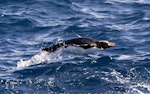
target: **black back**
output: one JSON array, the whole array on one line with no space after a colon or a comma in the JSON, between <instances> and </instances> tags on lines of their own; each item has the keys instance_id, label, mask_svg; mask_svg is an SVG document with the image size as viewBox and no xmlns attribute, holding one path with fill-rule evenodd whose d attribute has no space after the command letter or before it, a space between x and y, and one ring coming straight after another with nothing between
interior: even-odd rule
<instances>
[{"instance_id":1,"label":"black back","mask_svg":"<svg viewBox=\"0 0 150 94\"><path fill-rule=\"evenodd\" d=\"M95 40L88 38L77 38L73 39L67 40L62 43L59 43L55 45L50 46L52 47L42 49L42 50L50 52L53 52L57 50L58 48L63 47L72 46L81 47L85 49L87 49L95 46L93 45L96 44L96 40Z\"/></svg>"},{"instance_id":2,"label":"black back","mask_svg":"<svg viewBox=\"0 0 150 94\"><path fill-rule=\"evenodd\" d=\"M65 43L71 45L69 44L74 44L78 45L87 44L95 43L96 41L92 39L88 38L76 38L74 39L66 40Z\"/></svg>"},{"instance_id":3,"label":"black back","mask_svg":"<svg viewBox=\"0 0 150 94\"><path fill-rule=\"evenodd\" d=\"M76 39L72 39L65 41L65 43L68 47L69 45L73 46L82 47L82 48L87 49L95 46L92 44L96 44L96 41L92 39L88 38L74 38Z\"/></svg>"}]
</instances>

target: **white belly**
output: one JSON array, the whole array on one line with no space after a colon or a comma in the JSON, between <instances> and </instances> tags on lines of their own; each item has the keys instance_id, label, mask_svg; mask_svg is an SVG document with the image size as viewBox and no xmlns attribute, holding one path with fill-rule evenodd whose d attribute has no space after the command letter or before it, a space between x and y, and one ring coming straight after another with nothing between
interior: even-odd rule
<instances>
[{"instance_id":1,"label":"white belly","mask_svg":"<svg viewBox=\"0 0 150 94\"><path fill-rule=\"evenodd\" d=\"M85 54L93 54L98 52L99 50L100 52L100 49L95 47L90 48L86 49L79 47L71 46L67 46L69 47L65 48L65 51L68 52L76 54L82 54L80 55Z\"/></svg>"}]
</instances>

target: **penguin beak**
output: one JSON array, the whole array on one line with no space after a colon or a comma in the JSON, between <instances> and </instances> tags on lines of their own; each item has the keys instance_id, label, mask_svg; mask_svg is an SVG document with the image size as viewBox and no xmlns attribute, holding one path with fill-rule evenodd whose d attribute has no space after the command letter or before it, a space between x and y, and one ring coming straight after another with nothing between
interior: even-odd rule
<instances>
[{"instance_id":1,"label":"penguin beak","mask_svg":"<svg viewBox=\"0 0 150 94\"><path fill-rule=\"evenodd\" d=\"M108 46L113 47L116 45L114 42L110 42L109 41Z\"/></svg>"}]
</instances>

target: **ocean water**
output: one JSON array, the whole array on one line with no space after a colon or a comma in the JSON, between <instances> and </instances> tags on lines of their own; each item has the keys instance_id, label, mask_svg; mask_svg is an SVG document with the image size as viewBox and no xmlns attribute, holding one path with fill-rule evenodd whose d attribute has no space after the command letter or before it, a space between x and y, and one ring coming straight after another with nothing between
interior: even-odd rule
<instances>
[{"instance_id":1,"label":"ocean water","mask_svg":"<svg viewBox=\"0 0 150 94\"><path fill-rule=\"evenodd\" d=\"M150 93L150 0L0 0L0 94L75 94L146 94ZM60 41L78 37L79 36L93 38L97 40L106 40L114 42L118 45L114 47L100 51L98 55L88 56L65 53L61 50L59 50L55 53L49 54L40 50L45 47L47 47Z\"/></svg>"}]
</instances>

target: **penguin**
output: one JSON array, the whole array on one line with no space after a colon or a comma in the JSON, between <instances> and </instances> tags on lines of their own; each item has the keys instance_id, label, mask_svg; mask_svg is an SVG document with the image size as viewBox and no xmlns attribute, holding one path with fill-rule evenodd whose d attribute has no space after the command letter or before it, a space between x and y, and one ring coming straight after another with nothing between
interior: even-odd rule
<instances>
[{"instance_id":1,"label":"penguin","mask_svg":"<svg viewBox=\"0 0 150 94\"><path fill-rule=\"evenodd\" d=\"M46 51L50 53L54 52L61 48L64 48L65 51L70 52L76 54L91 54L97 52L97 51L112 47L114 47L116 44L114 42L104 41L99 41L94 39L88 38L76 38L72 39L66 40L64 42L58 43L47 48L41 49L44 51Z\"/></svg>"}]
</instances>

